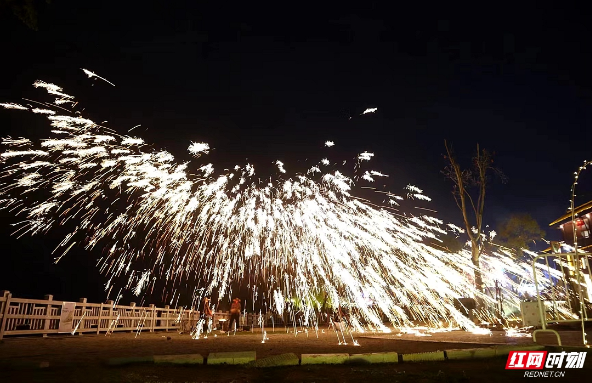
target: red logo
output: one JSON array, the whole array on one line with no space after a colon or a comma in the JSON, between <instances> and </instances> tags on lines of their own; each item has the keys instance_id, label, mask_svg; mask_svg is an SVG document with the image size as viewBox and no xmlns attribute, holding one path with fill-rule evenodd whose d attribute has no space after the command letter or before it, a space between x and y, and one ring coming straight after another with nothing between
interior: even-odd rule
<instances>
[{"instance_id":1,"label":"red logo","mask_svg":"<svg viewBox=\"0 0 592 383\"><path fill-rule=\"evenodd\" d=\"M530 370L543 369L547 354L547 351L510 351L509 355L507 360L506 369L528 369Z\"/></svg>"}]
</instances>

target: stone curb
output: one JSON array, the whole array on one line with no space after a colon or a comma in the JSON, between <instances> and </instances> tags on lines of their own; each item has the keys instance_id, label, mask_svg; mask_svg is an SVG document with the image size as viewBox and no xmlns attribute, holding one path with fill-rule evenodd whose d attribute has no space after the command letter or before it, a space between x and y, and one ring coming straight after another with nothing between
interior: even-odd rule
<instances>
[{"instance_id":1,"label":"stone curb","mask_svg":"<svg viewBox=\"0 0 592 383\"><path fill-rule=\"evenodd\" d=\"M300 365L300 358L296 354L292 353L287 353L285 354L275 355L265 358L255 360L253 364L254 367L259 367L264 368L268 367L291 366Z\"/></svg>"},{"instance_id":2,"label":"stone curb","mask_svg":"<svg viewBox=\"0 0 592 383\"><path fill-rule=\"evenodd\" d=\"M382 352L380 353L371 353L355 354L351 354L349 358L349 363L369 364L386 363L398 363L399 355L395 352Z\"/></svg>"},{"instance_id":3,"label":"stone curb","mask_svg":"<svg viewBox=\"0 0 592 383\"><path fill-rule=\"evenodd\" d=\"M547 347L539 345L521 346L504 345L484 348L458 349L421 353L399 354L395 352L364 353L358 354L339 353L323 354L302 354L300 358L295 353L280 354L256 360L256 351L210 353L206 359L199 354L171 355L159 355L143 357L112 358L107 361L108 366L119 366L139 363L209 365L221 365L226 364L230 365L249 364L255 367L271 367L322 364L367 364L413 362L427 362L451 360L465 360L489 358L507 356L510 351L532 351L549 349L555 351L589 351L589 348L567 347L559 347L555 346ZM30 362L31 367L45 368L50 366L48 362Z\"/></svg>"},{"instance_id":4,"label":"stone curb","mask_svg":"<svg viewBox=\"0 0 592 383\"><path fill-rule=\"evenodd\" d=\"M475 359L499 357L509 355L509 351L531 351L544 350L545 346L538 345L524 346L517 346L506 345L502 346L497 346L484 348L462 349L445 350L447 360L458 360Z\"/></svg>"},{"instance_id":5,"label":"stone curb","mask_svg":"<svg viewBox=\"0 0 592 383\"><path fill-rule=\"evenodd\" d=\"M184 364L199 365L204 364L204 359L202 355L198 354L185 354L181 355L154 355L154 364Z\"/></svg>"},{"instance_id":6,"label":"stone curb","mask_svg":"<svg viewBox=\"0 0 592 383\"><path fill-rule=\"evenodd\" d=\"M207 358L207 364L210 365L227 364L231 365L244 364L255 362L256 358L256 351L246 351L244 352L228 352L210 353Z\"/></svg>"},{"instance_id":7,"label":"stone curb","mask_svg":"<svg viewBox=\"0 0 592 383\"><path fill-rule=\"evenodd\" d=\"M447 360L461 360L472 359L491 358L496 356L496 350L493 348L477 348L475 349L460 349L446 350L445 352Z\"/></svg>"},{"instance_id":8,"label":"stone curb","mask_svg":"<svg viewBox=\"0 0 592 383\"><path fill-rule=\"evenodd\" d=\"M446 360L445 351L437 351L435 352L416 353L408 354L402 354L402 362L414 362L437 361L442 361Z\"/></svg>"},{"instance_id":9,"label":"stone curb","mask_svg":"<svg viewBox=\"0 0 592 383\"><path fill-rule=\"evenodd\" d=\"M301 365L320 364L343 364L349 362L349 354L345 353L334 353L330 354L301 354Z\"/></svg>"}]
</instances>

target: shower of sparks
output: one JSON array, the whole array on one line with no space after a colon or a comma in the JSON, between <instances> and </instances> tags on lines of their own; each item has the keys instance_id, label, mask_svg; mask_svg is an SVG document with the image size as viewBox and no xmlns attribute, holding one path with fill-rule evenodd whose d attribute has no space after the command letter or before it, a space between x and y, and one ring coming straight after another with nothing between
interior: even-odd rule
<instances>
[{"instance_id":1,"label":"shower of sparks","mask_svg":"<svg viewBox=\"0 0 592 383\"><path fill-rule=\"evenodd\" d=\"M353 195L358 184L323 158L305 174L286 176L283 162L274 162L282 177L263 183L256 180L254 166L247 164L217 174L212 164L176 163L171 153L149 149L141 138L125 136L74 113L70 115L47 115L54 136L35 145L25 138L5 138L2 143L9 148L0 155L2 165L0 199L1 206L25 217L17 226L16 234L42 234L69 221L76 223L76 228L62 240L55 252L61 259L77 242L88 250L98 247L106 249L97 266L109 279L105 290L113 288L114 279L127 281L124 288L135 293L152 292L157 280L161 281L172 302L179 297L178 287L183 283L194 287L201 297L216 293L221 297L231 296L233 284L240 283L253 289L253 299L267 295L266 307L280 315L291 315L304 325L318 328L317 314L323 306L347 308L350 322L355 330L392 331L382 318L399 328L409 328L420 322L434 328L476 328L453 304L458 297L478 297L494 306L498 301L475 290L470 250L451 253L426 245L425 240L439 241L437 236L446 232L443 221L427 215L400 215ZM520 281L532 282L530 264L514 262L510 253L483 254L481 261L485 286L494 286L496 280L503 290L506 314L518 312ZM58 97L54 103L61 104L72 99L58 86L37 81L35 85ZM429 200L418 187L408 185L408 200ZM188 151L195 155L207 154L209 147L206 143L191 143ZM495 322L498 314L485 309L475 313L480 321ZM362 182L384 174L373 171L358 179ZM358 161L369 161L375 154L364 152L358 156ZM463 232L459 227L448 224L454 231ZM14 109L14 104L2 104L5 108ZM537 277L546 284L543 272ZM405 198L388 194L401 202Z\"/></svg>"},{"instance_id":2,"label":"shower of sparks","mask_svg":"<svg viewBox=\"0 0 592 383\"><path fill-rule=\"evenodd\" d=\"M376 112L378 108L367 108L362 114L374 113Z\"/></svg>"},{"instance_id":3,"label":"shower of sparks","mask_svg":"<svg viewBox=\"0 0 592 383\"><path fill-rule=\"evenodd\" d=\"M335 145L336 144L332 141L326 141L325 144L326 147L331 147Z\"/></svg>"}]
</instances>

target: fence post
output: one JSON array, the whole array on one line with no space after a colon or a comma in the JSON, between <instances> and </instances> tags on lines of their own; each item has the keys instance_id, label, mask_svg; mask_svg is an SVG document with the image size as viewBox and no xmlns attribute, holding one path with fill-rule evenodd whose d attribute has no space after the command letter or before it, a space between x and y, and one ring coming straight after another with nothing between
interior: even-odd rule
<instances>
[{"instance_id":1,"label":"fence post","mask_svg":"<svg viewBox=\"0 0 592 383\"><path fill-rule=\"evenodd\" d=\"M48 336L47 331L49 330L51 311L51 305L52 307L51 301L53 301L53 295L47 293L44 297L45 301L46 300L50 302L46 305L46 310L44 324L44 330L43 337L47 337Z\"/></svg>"},{"instance_id":2,"label":"fence post","mask_svg":"<svg viewBox=\"0 0 592 383\"><path fill-rule=\"evenodd\" d=\"M3 339L4 334L7 322L8 321L7 316L9 312L10 301L12 296L10 292L6 290L2 291L2 292L5 299L4 306L2 312L2 320L0 324L0 340Z\"/></svg>"},{"instance_id":3,"label":"fence post","mask_svg":"<svg viewBox=\"0 0 592 383\"><path fill-rule=\"evenodd\" d=\"M193 312L189 327L189 331L191 334L192 329L196 326L198 321L199 321L200 314L198 310L197 311L195 307L192 307L192 312Z\"/></svg>"},{"instance_id":4,"label":"fence post","mask_svg":"<svg viewBox=\"0 0 592 383\"><path fill-rule=\"evenodd\" d=\"M103 307L103 303L101 303L99 309L97 324L97 336L100 332L102 316Z\"/></svg>"},{"instance_id":5,"label":"fence post","mask_svg":"<svg viewBox=\"0 0 592 383\"><path fill-rule=\"evenodd\" d=\"M166 314L165 331L168 332L169 328L169 311L170 307L169 305L165 305Z\"/></svg>"},{"instance_id":6,"label":"fence post","mask_svg":"<svg viewBox=\"0 0 592 383\"><path fill-rule=\"evenodd\" d=\"M80 324L77 331L78 331L78 335L82 335L82 330L86 329L85 328L85 323L86 319L84 319L86 310L86 306L84 305L82 305L81 314ZM80 298L79 301L79 303L87 304L87 298Z\"/></svg>"},{"instance_id":7,"label":"fence post","mask_svg":"<svg viewBox=\"0 0 592 383\"><path fill-rule=\"evenodd\" d=\"M114 321L113 315L114 301L112 300L108 300L107 302L108 306L109 304L108 329L113 325L117 326L118 324L119 323L115 323L113 324L113 319ZM112 334L114 332L114 328L112 328L111 331Z\"/></svg>"},{"instance_id":8,"label":"fence post","mask_svg":"<svg viewBox=\"0 0 592 383\"><path fill-rule=\"evenodd\" d=\"M154 332L155 322L155 306L154 304L150 304L149 307L151 311L151 319L150 332Z\"/></svg>"},{"instance_id":9,"label":"fence post","mask_svg":"<svg viewBox=\"0 0 592 383\"><path fill-rule=\"evenodd\" d=\"M130 307L132 308L131 313L132 318L136 318L136 303L134 302L130 302ZM132 323L131 327L134 327L139 328L141 319L135 320L137 319L132 319L131 322ZM136 330L131 330L130 333L134 333L135 331Z\"/></svg>"}]
</instances>

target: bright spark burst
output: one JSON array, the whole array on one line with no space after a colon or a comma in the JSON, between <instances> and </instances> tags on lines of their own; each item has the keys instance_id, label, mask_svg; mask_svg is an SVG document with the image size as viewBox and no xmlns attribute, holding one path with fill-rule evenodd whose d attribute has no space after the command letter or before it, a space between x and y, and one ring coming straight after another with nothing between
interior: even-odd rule
<instances>
[{"instance_id":1,"label":"bright spark burst","mask_svg":"<svg viewBox=\"0 0 592 383\"><path fill-rule=\"evenodd\" d=\"M104 78L100 76L99 76L93 72L83 68L81 68L86 75L90 78L95 77L100 79L104 81L113 86L115 86L114 84Z\"/></svg>"},{"instance_id":2,"label":"bright spark burst","mask_svg":"<svg viewBox=\"0 0 592 383\"><path fill-rule=\"evenodd\" d=\"M190 146L188 147L188 151L194 156L197 158L203 154L208 154L210 149L210 148L209 144L205 143L196 143L192 142Z\"/></svg>"},{"instance_id":3,"label":"bright spark burst","mask_svg":"<svg viewBox=\"0 0 592 383\"><path fill-rule=\"evenodd\" d=\"M276 161L275 162L276 166L277 164L278 170L282 173L286 173L286 171L285 171L283 162L282 162L278 160Z\"/></svg>"},{"instance_id":4,"label":"bright spark burst","mask_svg":"<svg viewBox=\"0 0 592 383\"><path fill-rule=\"evenodd\" d=\"M48 115L55 136L40 143L41 151L25 138L5 139L2 143L9 148L1 154L3 186L0 191L2 206L26 217L15 232L19 235L43 233L68 221L77 221L77 226L59 245L61 258L78 242L89 250L97 246L109 249L99 261L100 271L110 276L107 288L112 288L113 277L127 280L126 288L137 294L152 290L159 277L174 298L181 283L188 283L207 296L216 290L219 297L230 295L233 283L243 283L267 295L270 309L282 314L286 311L303 315L302 323L314 324L325 299L331 307L348 307L351 322L360 330L390 331L383 319L398 327L412 327L419 322L435 328L457 326L474 329L474 325L454 305L455 298L471 296L495 304L493 297L475 291L472 278L474 269L469 250L449 254L423 242L445 232L442 221L430 216L399 215L352 195L358 184L323 158L305 174L286 176L262 184L256 180L254 166L247 164L217 174L212 164L192 166L199 174L188 174L188 163L177 164L170 153L163 151L143 151L144 141L140 138L121 135L80 116ZM508 312L516 312L519 306L517 279L532 281L529 264L516 264L510 256L500 253L482 255L481 262L485 285L494 286L497 280L502 289ZM56 104L73 99L58 86L38 81L33 84L58 97ZM208 154L208 143L192 143L188 150L193 154ZM408 185L408 198L429 200L418 187ZM484 309L476 314L480 321L495 321L497 315ZM371 181L382 172L364 172L362 180ZM364 152L358 156L358 161L369 161L375 154ZM151 270L139 265L138 260L149 260ZM277 160L278 171L285 173L284 164ZM14 110L14 104L0 104ZM390 195L401 202L405 198ZM539 280L546 280L541 270ZM460 233L460 228L447 224Z\"/></svg>"},{"instance_id":5,"label":"bright spark burst","mask_svg":"<svg viewBox=\"0 0 592 383\"><path fill-rule=\"evenodd\" d=\"M374 153L362 152L364 153L359 154L358 159L364 161L369 161L374 155Z\"/></svg>"},{"instance_id":6,"label":"bright spark burst","mask_svg":"<svg viewBox=\"0 0 592 383\"><path fill-rule=\"evenodd\" d=\"M362 114L374 113L376 112L378 108L367 108Z\"/></svg>"}]
</instances>

